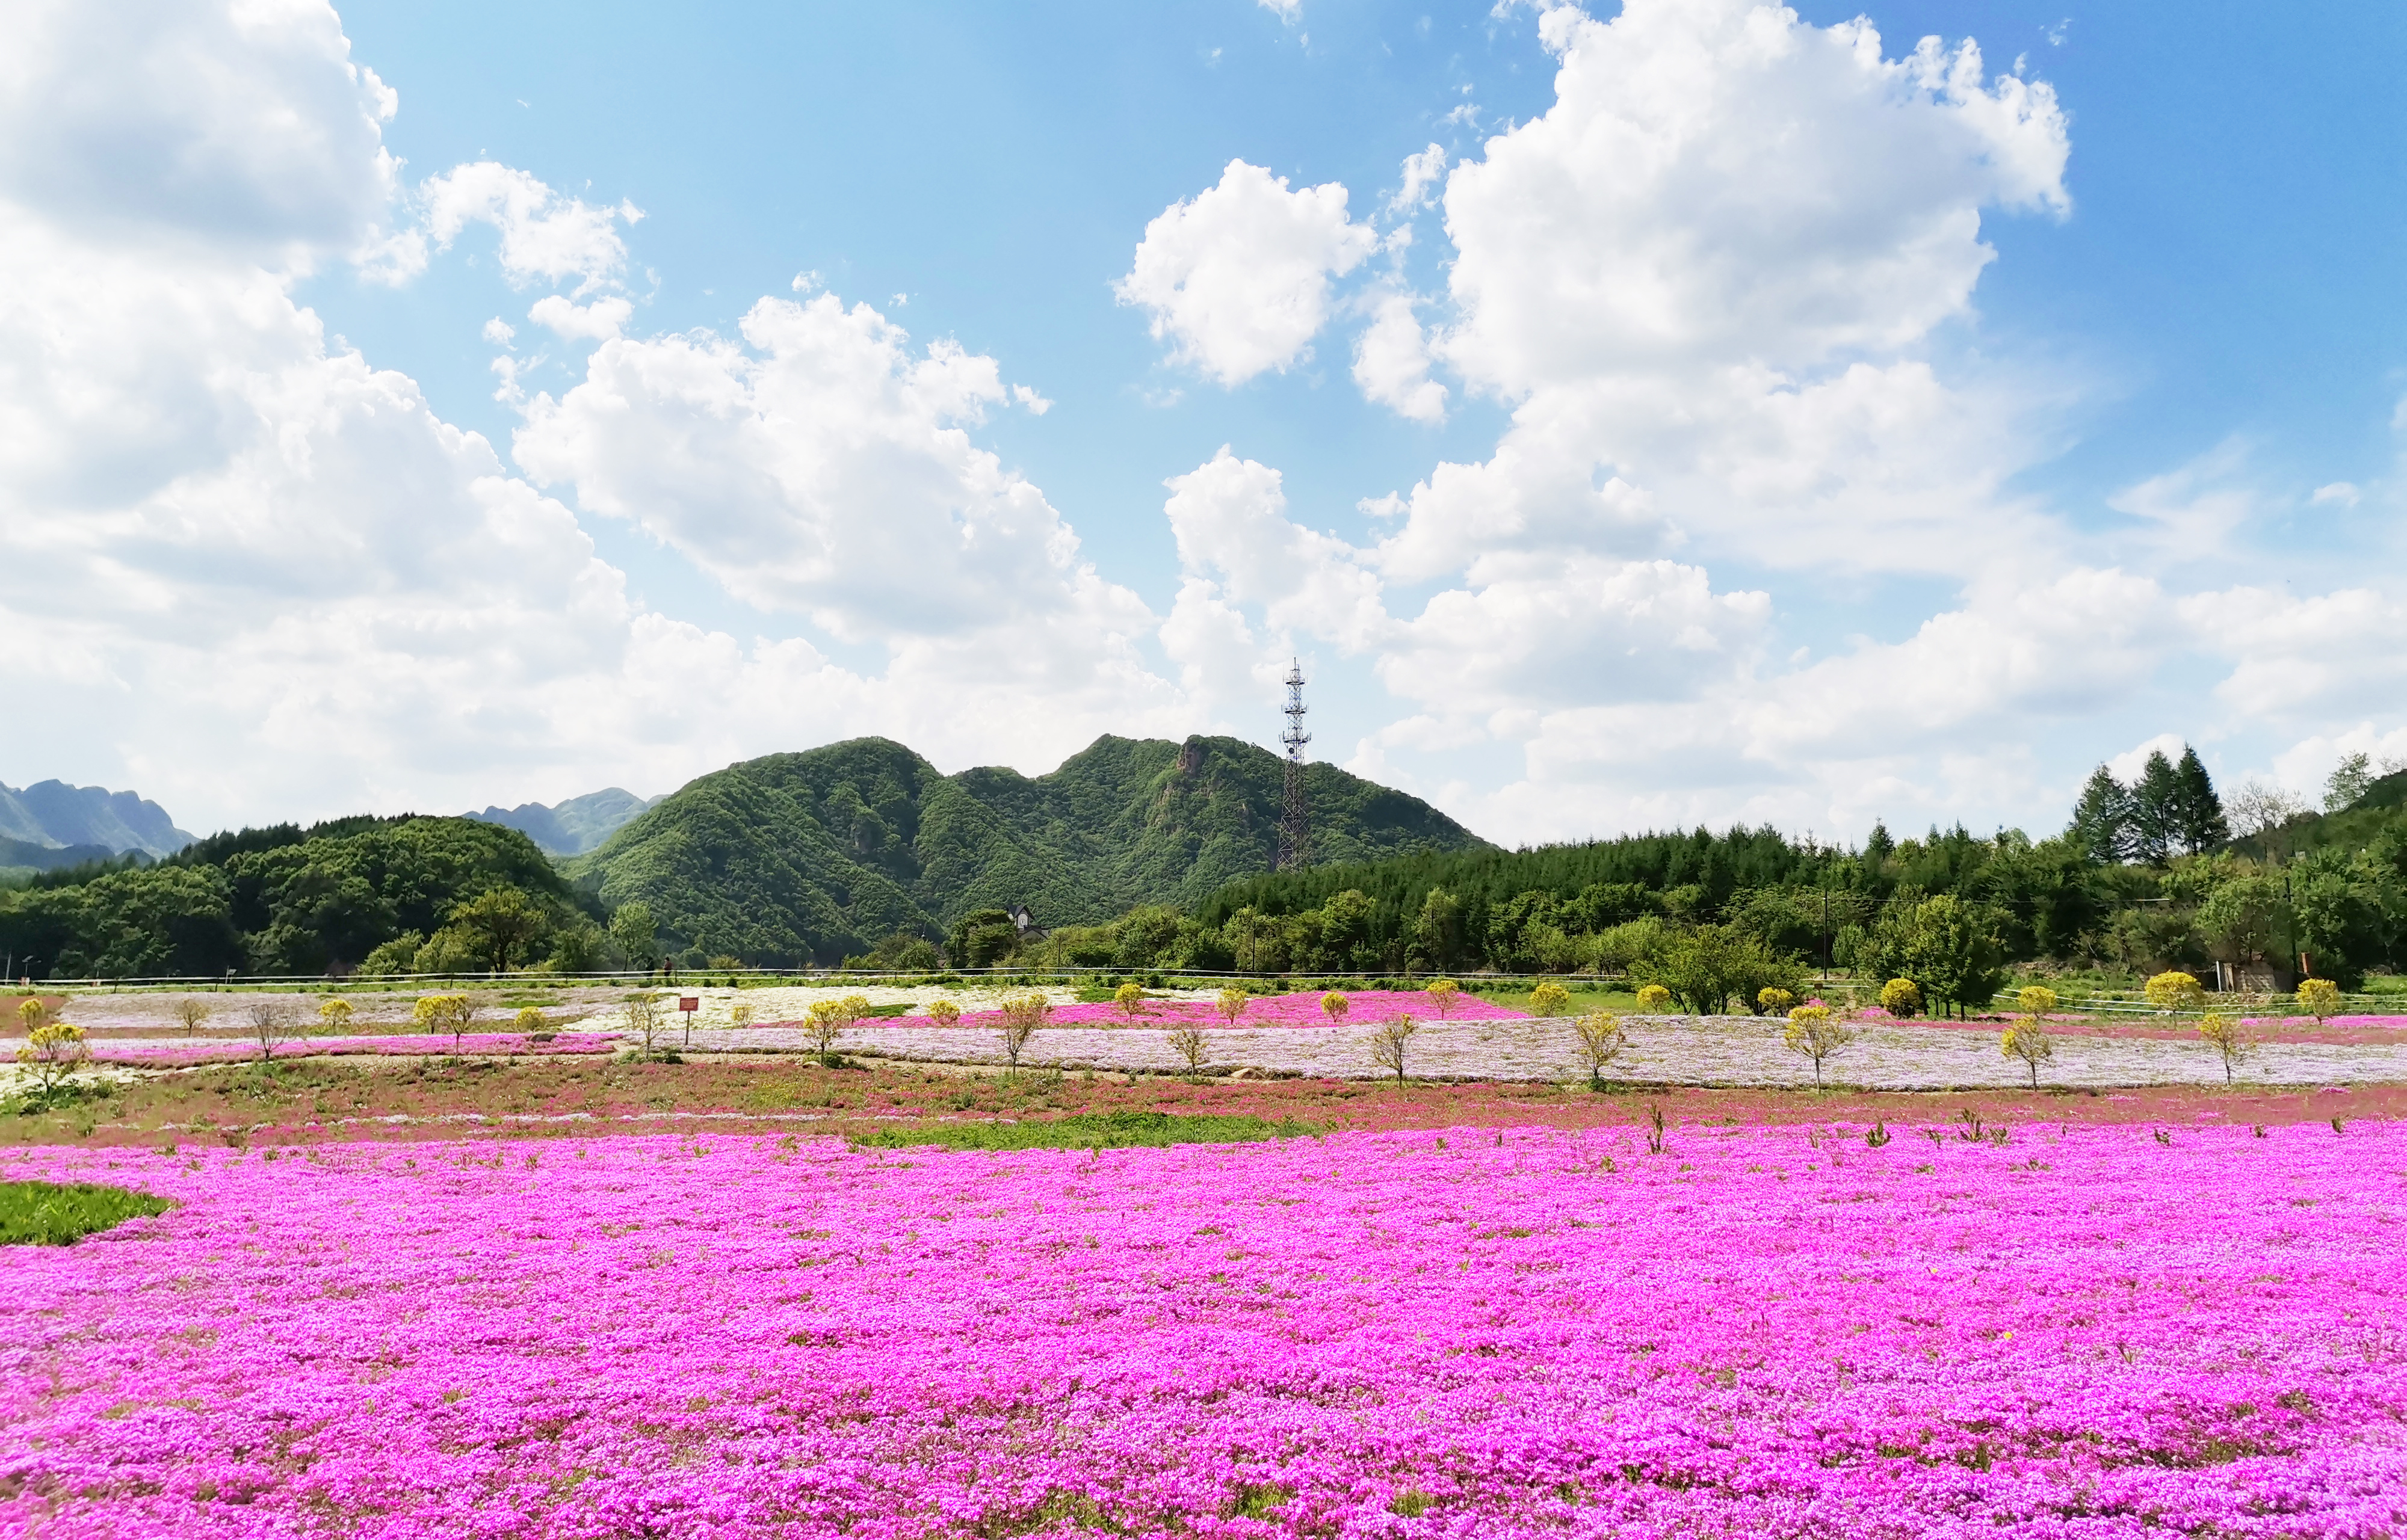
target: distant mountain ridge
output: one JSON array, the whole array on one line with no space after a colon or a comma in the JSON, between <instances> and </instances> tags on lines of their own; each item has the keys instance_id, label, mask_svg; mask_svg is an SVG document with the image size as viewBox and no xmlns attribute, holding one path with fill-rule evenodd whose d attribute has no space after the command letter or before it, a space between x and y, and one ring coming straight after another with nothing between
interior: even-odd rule
<instances>
[{"instance_id":1,"label":"distant mountain ridge","mask_svg":"<svg viewBox=\"0 0 2407 1540\"><path fill-rule=\"evenodd\" d=\"M177 827L164 808L132 791L113 792L99 786L78 787L50 779L18 790L0 784L0 865L53 867L136 851L156 858L171 855L194 841L194 836Z\"/></svg>"},{"instance_id":2,"label":"distant mountain ridge","mask_svg":"<svg viewBox=\"0 0 2407 1540\"><path fill-rule=\"evenodd\" d=\"M899 931L936 938L968 911L1026 903L1045 925L1102 923L1145 902L1190 907L1230 880L1270 870L1276 852L1285 762L1258 746L1223 737L1137 742L1107 735L1044 777L988 767L947 776L904 745L874 737L742 762L698 779L661 800L569 868L572 880L613 909L640 899L650 911L668 950L731 954L762 964L830 963ZM1366 861L1415 852L1488 849L1488 843L1426 802L1320 763L1306 767L1315 861Z\"/></svg>"},{"instance_id":3,"label":"distant mountain ridge","mask_svg":"<svg viewBox=\"0 0 2407 1540\"><path fill-rule=\"evenodd\" d=\"M616 786L548 805L530 802L507 811L497 806L463 815L470 819L511 827L528 835L540 849L554 856L576 856L596 848L620 828L665 798L643 798Z\"/></svg>"}]
</instances>

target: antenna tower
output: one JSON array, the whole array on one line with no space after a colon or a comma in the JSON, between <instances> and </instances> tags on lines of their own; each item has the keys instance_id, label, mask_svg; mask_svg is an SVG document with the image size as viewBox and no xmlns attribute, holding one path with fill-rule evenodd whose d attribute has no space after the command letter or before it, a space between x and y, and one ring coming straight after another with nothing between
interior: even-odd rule
<instances>
[{"instance_id":1,"label":"antenna tower","mask_svg":"<svg viewBox=\"0 0 2407 1540\"><path fill-rule=\"evenodd\" d=\"M1312 739L1303 727L1307 709L1302 695L1305 681L1298 660L1293 660L1285 680L1289 699L1283 711L1289 721L1281 740L1287 750L1282 813L1276 870L1302 869L1308 864L1308 812L1304 783L1304 747Z\"/></svg>"}]
</instances>

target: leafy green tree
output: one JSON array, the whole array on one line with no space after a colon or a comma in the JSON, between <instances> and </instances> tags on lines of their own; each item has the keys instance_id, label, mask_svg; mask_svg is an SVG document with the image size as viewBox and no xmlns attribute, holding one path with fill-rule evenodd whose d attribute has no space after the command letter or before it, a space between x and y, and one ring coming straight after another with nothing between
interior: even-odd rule
<instances>
[{"instance_id":1,"label":"leafy green tree","mask_svg":"<svg viewBox=\"0 0 2407 1540\"><path fill-rule=\"evenodd\" d=\"M1953 1005L1960 1017L1968 1005L1986 1004L2002 985L2006 973L1991 914L1952 895L1939 895L1923 901L1913 914L1909 976L1923 985L1926 996L1944 1006Z\"/></svg>"},{"instance_id":2,"label":"leafy green tree","mask_svg":"<svg viewBox=\"0 0 2407 1540\"><path fill-rule=\"evenodd\" d=\"M1380 961L1374 930L1377 905L1360 889L1346 889L1332 896L1321 907L1317 966L1332 970L1375 968Z\"/></svg>"},{"instance_id":3,"label":"leafy green tree","mask_svg":"<svg viewBox=\"0 0 2407 1540\"><path fill-rule=\"evenodd\" d=\"M953 967L972 969L991 968L1008 958L1019 945L1019 934L1006 911L1000 909L981 909L966 913L953 928L947 945L947 955Z\"/></svg>"},{"instance_id":4,"label":"leafy green tree","mask_svg":"<svg viewBox=\"0 0 2407 1540\"><path fill-rule=\"evenodd\" d=\"M1116 963L1122 969L1140 970L1156 968L1178 940L1181 916L1168 905L1145 905L1133 910L1119 922Z\"/></svg>"},{"instance_id":5,"label":"leafy green tree","mask_svg":"<svg viewBox=\"0 0 2407 1540\"><path fill-rule=\"evenodd\" d=\"M1414 919L1407 955L1416 969L1449 970L1461 964L1462 908L1460 900L1442 887L1432 886L1428 890Z\"/></svg>"},{"instance_id":6,"label":"leafy green tree","mask_svg":"<svg viewBox=\"0 0 2407 1540\"><path fill-rule=\"evenodd\" d=\"M2282 879L2262 870L2246 870L2217 883L2195 912L2194 928L2212 954L2238 968L2278 954L2295 925Z\"/></svg>"},{"instance_id":7,"label":"leafy green tree","mask_svg":"<svg viewBox=\"0 0 2407 1540\"><path fill-rule=\"evenodd\" d=\"M548 914L522 891L509 885L490 889L450 911L449 923L469 937L476 951L496 975L508 972L513 961L530 956L534 944L548 934L550 923Z\"/></svg>"},{"instance_id":8,"label":"leafy green tree","mask_svg":"<svg viewBox=\"0 0 2407 1540\"><path fill-rule=\"evenodd\" d=\"M1760 940L1726 925L1703 925L1674 937L1658 959L1643 966L1651 982L1662 984L1693 1014L1721 1015L1733 999L1752 999L1766 986L1795 991L1804 985L1804 968L1799 960L1775 956Z\"/></svg>"},{"instance_id":9,"label":"leafy green tree","mask_svg":"<svg viewBox=\"0 0 2407 1540\"><path fill-rule=\"evenodd\" d=\"M657 966L661 955L657 937L657 927L650 907L639 898L621 905L610 917L609 933L630 968L648 970Z\"/></svg>"},{"instance_id":10,"label":"leafy green tree","mask_svg":"<svg viewBox=\"0 0 2407 1540\"><path fill-rule=\"evenodd\" d=\"M2324 804L2326 812L2338 812L2348 809L2365 796L2376 775L2369 753L2357 752L2344 756L2328 778Z\"/></svg>"},{"instance_id":11,"label":"leafy green tree","mask_svg":"<svg viewBox=\"0 0 2407 1540\"><path fill-rule=\"evenodd\" d=\"M360 974L372 977L398 976L413 971L417 955L426 943L427 938L419 931L406 931L381 943L369 954L357 969Z\"/></svg>"}]
</instances>

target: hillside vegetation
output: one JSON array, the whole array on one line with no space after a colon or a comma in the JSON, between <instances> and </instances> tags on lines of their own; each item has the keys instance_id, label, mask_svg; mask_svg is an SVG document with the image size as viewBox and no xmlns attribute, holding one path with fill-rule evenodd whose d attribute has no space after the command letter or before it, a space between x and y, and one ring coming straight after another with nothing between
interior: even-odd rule
<instances>
[{"instance_id":1,"label":"hillside vegetation","mask_svg":"<svg viewBox=\"0 0 2407 1540\"><path fill-rule=\"evenodd\" d=\"M747 761L690 783L569 868L577 884L610 909L644 903L669 951L732 955L766 966L833 962L901 935L936 941L966 917L1024 904L1045 926L1101 923L1141 904L1191 908L1231 880L1270 869L1275 858L1284 768L1278 756L1235 739L1195 737L1181 743L1104 737L1043 777L987 767L947 776L905 746L876 737ZM1306 770L1316 859L1355 863L1421 851L1487 849L1475 836L1425 802L1317 763Z\"/></svg>"},{"instance_id":2,"label":"hillside vegetation","mask_svg":"<svg viewBox=\"0 0 2407 1540\"><path fill-rule=\"evenodd\" d=\"M304 829L292 824L212 836L155 865L132 856L36 877L29 887L0 894L0 948L18 973L40 977L210 976L228 972L319 974L354 969L453 971L551 960L581 968L605 953L609 943L591 916L579 911L563 877L524 834L470 819L405 816L344 818Z\"/></svg>"},{"instance_id":3,"label":"hillside vegetation","mask_svg":"<svg viewBox=\"0 0 2407 1540\"><path fill-rule=\"evenodd\" d=\"M2157 755L2138 784L2121 787L2101 769L2063 833L2035 841L2015 829L1980 838L1961 827L1899 842L1879 827L1860 850L1794 841L1770 828L1652 834L1531 850L1435 853L1243 878L1167 920L1140 911L1065 946L1071 960L1109 959L1122 966L1286 970L1493 969L1518 972L1626 970L1690 1001L1750 1000L1763 987L1797 992L1806 963L1833 965L1876 980L1912 979L1929 1005L1984 1002L2015 963L2144 975L2173 968L2211 977L2216 965L2277 984L2301 969L2348 984L2407 966L2407 771L2334 795L2329 813L2293 813L2234 841L2205 770L2186 752L2181 765Z\"/></svg>"}]
</instances>

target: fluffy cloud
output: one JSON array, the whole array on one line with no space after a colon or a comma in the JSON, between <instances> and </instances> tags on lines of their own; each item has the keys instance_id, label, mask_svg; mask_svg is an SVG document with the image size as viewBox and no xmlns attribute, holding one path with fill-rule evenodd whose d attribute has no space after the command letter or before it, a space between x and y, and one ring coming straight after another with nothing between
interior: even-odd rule
<instances>
[{"instance_id":1,"label":"fluffy cloud","mask_svg":"<svg viewBox=\"0 0 2407 1540\"><path fill-rule=\"evenodd\" d=\"M543 297L530 309L529 318L566 340L611 340L618 337L633 314L632 303L620 296L606 296L581 307L563 296L555 294ZM513 334L506 326L498 337L488 327L488 340L507 344Z\"/></svg>"},{"instance_id":2,"label":"fluffy cloud","mask_svg":"<svg viewBox=\"0 0 2407 1540\"><path fill-rule=\"evenodd\" d=\"M1354 652L1374 645L1390 630L1377 578L1361 566L1357 551L1337 538L1302 528L1288 519L1281 473L1266 465L1237 459L1225 445L1212 461L1166 483L1173 492L1164 507L1190 585L1200 577L1217 584L1217 591L1236 603L1260 605L1273 629L1329 639Z\"/></svg>"},{"instance_id":3,"label":"fluffy cloud","mask_svg":"<svg viewBox=\"0 0 2407 1540\"><path fill-rule=\"evenodd\" d=\"M1377 247L1376 233L1349 219L1347 189L1334 182L1290 191L1287 179L1235 159L1214 188L1171 206L1148 224L1130 273L1114 286L1120 302L1146 309L1153 336L1172 342L1174 359L1232 388L1268 371L1284 371L1303 358L1330 314L1330 278L1348 274Z\"/></svg>"},{"instance_id":4,"label":"fluffy cloud","mask_svg":"<svg viewBox=\"0 0 2407 1540\"><path fill-rule=\"evenodd\" d=\"M1553 106L1493 139L1445 182L1452 317L1431 349L1472 388L1515 404L1514 423L1493 461L1417 489L1395 555L1425 572L1507 527L1528 546L1592 547L1599 480L1642 488L1667 528L1744 544L1752 559L1970 574L2029 543L2043 520L1999 491L2028 457L2018 381L1946 382L1916 350L1941 323L1966 314L1973 284L1995 252L1979 237L1984 208L2064 211L2065 120L2047 86L2011 76L1985 81L1977 48L1924 45L1892 60L1866 22L1820 29L1745 0L1635 0L1608 22L1564 6L1543 15L1541 35L1560 61ZM1364 370L1365 393L1403 408L1398 371Z\"/></svg>"},{"instance_id":5,"label":"fluffy cloud","mask_svg":"<svg viewBox=\"0 0 2407 1540\"><path fill-rule=\"evenodd\" d=\"M763 298L741 321L741 342L703 334L608 341L591 358L585 381L557 401L538 397L515 442L518 461L542 483L574 487L581 507L635 522L696 562L735 595L762 609L798 611L846 641L943 635L1029 625L1067 606L1088 616L1098 629L1077 644L1104 645L1151 620L1134 595L1099 580L1078 558L1076 539L1036 487L1007 471L966 431L1009 399L996 361L943 340L920 349L874 309L822 293L805 302Z\"/></svg>"},{"instance_id":6,"label":"fluffy cloud","mask_svg":"<svg viewBox=\"0 0 2407 1540\"><path fill-rule=\"evenodd\" d=\"M504 273L515 283L578 277L580 295L613 281L623 267L627 252L617 227L621 220L632 227L644 214L628 200L614 207L591 205L562 194L526 172L488 161L460 165L423 183L415 195L423 212L423 223L392 242L379 254L382 274L395 282L413 276L427 265L430 243L434 250L447 250L472 222L491 226L499 233L499 259Z\"/></svg>"},{"instance_id":7,"label":"fluffy cloud","mask_svg":"<svg viewBox=\"0 0 2407 1540\"><path fill-rule=\"evenodd\" d=\"M1094 577L1042 495L969 442L965 430L1003 396L994 364L945 344L915 353L874 314L766 304L747 323L759 356L710 339L623 343L628 301L542 299L536 322L602 339L594 376L529 426L544 465L643 504L646 516L706 558L735 548L698 505L650 506L657 485L576 459L578 431L655 434L670 467L678 432L705 437L722 487L770 488L734 510L774 554L758 584L733 587L883 642L882 655L839 661L802 638L748 640L647 611L562 502L513 473L483 438L441 420L410 379L336 347L288 287L310 262L375 247L396 194L376 125L389 106L322 7L249 4L151 17L104 5L36 10L29 46L0 64L0 123L57 121L87 180L45 179L20 161L0 188L11 239L0 247L0 543L44 579L0 594L0 651L21 710L58 729L17 747L20 779L50 774L139 786L192 824L556 797L613 780L655 790L729 759L867 730L891 733L951 761L1048 765L1103 730L1180 731L1191 709L1132 646L1155 622L1134 597ZM419 206L430 252L477 219L496 226L507 276L606 286L622 268L621 210L594 210L508 168L472 165L429 182ZM108 113L76 116L75 92L122 100L135 131L108 134ZM791 411L825 430L778 445L759 414ZM201 209L151 184L162 168L225 200ZM853 563L850 597L814 562Z\"/></svg>"},{"instance_id":8,"label":"fluffy cloud","mask_svg":"<svg viewBox=\"0 0 2407 1540\"><path fill-rule=\"evenodd\" d=\"M1430 377L1430 360L1423 330L1414 312L1413 296L1393 290L1379 294L1372 305L1372 320L1358 338L1352 374L1367 399L1389 406L1409 419L1431 424L1444 421L1448 397L1447 388Z\"/></svg>"},{"instance_id":9,"label":"fluffy cloud","mask_svg":"<svg viewBox=\"0 0 2407 1540\"><path fill-rule=\"evenodd\" d=\"M398 98L368 70L352 63L338 20L323 0L275 0L162 7L127 0L24 0L9 8L7 49L0 50L0 193L61 230L115 242L161 242L290 269L354 248L375 236L393 191L397 164L381 144L381 123L393 115Z\"/></svg>"},{"instance_id":10,"label":"fluffy cloud","mask_svg":"<svg viewBox=\"0 0 2407 1540\"><path fill-rule=\"evenodd\" d=\"M1809 368L1847 353L1902 348L1961 311L1993 251L1978 238L1984 206L2064 210L2065 121L2048 87L2008 75L1986 85L1974 44L1945 54L1931 38L1902 60L1884 59L1879 36L1862 21L1822 30L1747 0L1636 0L1605 23L1567 7L1545 14L1541 35L1560 60L1552 108L1488 142L1482 159L1460 165L1446 182L1446 223L1459 253L1448 278L1463 318L1447 339L1447 356L1475 384L1511 398L1609 374L1762 364L1779 372Z\"/></svg>"}]
</instances>

